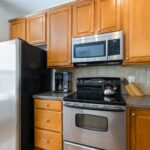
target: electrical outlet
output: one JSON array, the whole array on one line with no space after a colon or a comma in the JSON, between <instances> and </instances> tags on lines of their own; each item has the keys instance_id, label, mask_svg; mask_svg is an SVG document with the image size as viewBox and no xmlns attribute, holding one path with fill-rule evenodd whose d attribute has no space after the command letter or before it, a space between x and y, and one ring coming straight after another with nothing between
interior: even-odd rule
<instances>
[{"instance_id":1,"label":"electrical outlet","mask_svg":"<svg viewBox=\"0 0 150 150\"><path fill-rule=\"evenodd\" d=\"M133 76L129 76L128 79L129 84L130 83L135 81L135 77Z\"/></svg>"}]
</instances>

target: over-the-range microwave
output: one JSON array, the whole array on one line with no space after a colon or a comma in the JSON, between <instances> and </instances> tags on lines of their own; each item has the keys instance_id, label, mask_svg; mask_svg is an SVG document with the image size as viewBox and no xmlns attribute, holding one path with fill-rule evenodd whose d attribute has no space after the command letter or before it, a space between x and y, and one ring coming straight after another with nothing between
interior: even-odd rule
<instances>
[{"instance_id":1,"label":"over-the-range microwave","mask_svg":"<svg viewBox=\"0 0 150 150\"><path fill-rule=\"evenodd\" d=\"M121 62L123 59L123 32L121 31L117 31L119 32L115 32L109 33L96 35L90 36L81 37L72 39L72 62L78 64L102 62Z\"/></svg>"}]
</instances>

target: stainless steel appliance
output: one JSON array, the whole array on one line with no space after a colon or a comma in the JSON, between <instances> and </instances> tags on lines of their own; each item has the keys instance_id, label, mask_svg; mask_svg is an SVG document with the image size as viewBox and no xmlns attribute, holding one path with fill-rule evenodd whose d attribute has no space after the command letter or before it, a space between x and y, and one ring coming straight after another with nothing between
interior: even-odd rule
<instances>
[{"instance_id":1,"label":"stainless steel appliance","mask_svg":"<svg viewBox=\"0 0 150 150\"><path fill-rule=\"evenodd\" d=\"M125 124L126 126L125 115L126 105L124 100L121 95L121 83L119 78L108 78L81 78L77 79L77 92L74 93L64 98L63 107L63 121L64 143L64 150L126 150L126 135ZM102 85L106 83L112 83L116 89L116 94L110 95L104 95L104 90Z\"/></svg>"},{"instance_id":2,"label":"stainless steel appliance","mask_svg":"<svg viewBox=\"0 0 150 150\"><path fill-rule=\"evenodd\" d=\"M109 33L96 35L83 37L75 38L72 39L72 62L75 63L82 63L101 62L121 62L119 61L123 60L123 33L122 31L118 31L118 32Z\"/></svg>"},{"instance_id":3,"label":"stainless steel appliance","mask_svg":"<svg viewBox=\"0 0 150 150\"><path fill-rule=\"evenodd\" d=\"M50 80L51 74L50 70L46 70L46 52L41 49L28 44L24 41L18 39L4 42L0 42L0 150L33 150L34 144L34 117L33 113L34 107L33 108L34 103L33 102L32 95L40 92L49 91L50 89Z\"/></svg>"},{"instance_id":4,"label":"stainless steel appliance","mask_svg":"<svg viewBox=\"0 0 150 150\"><path fill-rule=\"evenodd\" d=\"M71 90L71 82L72 84L71 77L71 72L55 72L55 92L70 92Z\"/></svg>"}]
</instances>

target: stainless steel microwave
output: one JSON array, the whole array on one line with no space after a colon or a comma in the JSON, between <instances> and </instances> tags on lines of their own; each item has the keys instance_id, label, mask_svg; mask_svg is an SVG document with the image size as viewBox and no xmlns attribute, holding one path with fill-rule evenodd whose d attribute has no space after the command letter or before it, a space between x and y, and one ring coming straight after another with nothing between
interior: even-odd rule
<instances>
[{"instance_id":1,"label":"stainless steel microwave","mask_svg":"<svg viewBox=\"0 0 150 150\"><path fill-rule=\"evenodd\" d=\"M123 32L121 31L117 31L119 32L115 32L109 33L96 35L83 37L75 38L72 39L72 62L75 63L101 62L113 61L119 61L123 60Z\"/></svg>"}]
</instances>

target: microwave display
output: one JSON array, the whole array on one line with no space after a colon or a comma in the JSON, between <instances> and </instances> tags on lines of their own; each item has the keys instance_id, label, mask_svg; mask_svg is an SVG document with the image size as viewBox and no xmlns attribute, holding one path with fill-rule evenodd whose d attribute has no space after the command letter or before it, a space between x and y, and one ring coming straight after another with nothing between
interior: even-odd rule
<instances>
[{"instance_id":1,"label":"microwave display","mask_svg":"<svg viewBox=\"0 0 150 150\"><path fill-rule=\"evenodd\" d=\"M99 42L85 43L74 45L74 58L85 58L98 57L102 57L106 55L106 42L104 41Z\"/></svg>"}]
</instances>

